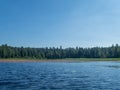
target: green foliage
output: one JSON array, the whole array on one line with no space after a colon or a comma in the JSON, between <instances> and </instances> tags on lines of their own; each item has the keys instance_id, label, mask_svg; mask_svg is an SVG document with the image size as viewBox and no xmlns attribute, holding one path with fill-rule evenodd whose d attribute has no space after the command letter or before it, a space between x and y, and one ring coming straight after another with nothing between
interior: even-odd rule
<instances>
[{"instance_id":1,"label":"green foliage","mask_svg":"<svg viewBox=\"0 0 120 90\"><path fill-rule=\"evenodd\" d=\"M110 47L100 47L86 48L82 48L78 47L74 48L67 48L63 49L61 45L60 48L54 48L56 47L48 48L49 47L43 48L34 48L26 47L28 48L22 47L14 47L8 46L6 43L5 45L1 45L0 48L0 58L27 58L42 59L55 59L70 58L120 58L120 46L118 44L114 45L113 45Z\"/></svg>"}]
</instances>

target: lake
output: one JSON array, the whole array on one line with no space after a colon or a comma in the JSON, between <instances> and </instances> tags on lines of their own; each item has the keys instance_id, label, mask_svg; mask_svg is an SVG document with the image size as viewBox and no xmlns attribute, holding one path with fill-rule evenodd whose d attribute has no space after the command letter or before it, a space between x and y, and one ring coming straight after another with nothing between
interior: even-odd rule
<instances>
[{"instance_id":1,"label":"lake","mask_svg":"<svg viewBox=\"0 0 120 90\"><path fill-rule=\"evenodd\" d=\"M105 62L80 62L76 63L54 62L8 62L0 63L0 90L120 90L120 62L115 62L111 61L107 62L103 61Z\"/></svg>"}]
</instances>

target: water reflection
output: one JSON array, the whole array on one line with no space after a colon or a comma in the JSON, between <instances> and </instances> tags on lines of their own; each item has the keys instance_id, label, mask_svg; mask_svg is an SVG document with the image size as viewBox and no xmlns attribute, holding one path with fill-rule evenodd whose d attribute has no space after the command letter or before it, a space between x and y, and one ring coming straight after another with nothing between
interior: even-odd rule
<instances>
[{"instance_id":1,"label":"water reflection","mask_svg":"<svg viewBox=\"0 0 120 90\"><path fill-rule=\"evenodd\" d=\"M116 69L120 68L120 66L114 65L108 65L110 66L105 66L111 68L116 68Z\"/></svg>"}]
</instances>

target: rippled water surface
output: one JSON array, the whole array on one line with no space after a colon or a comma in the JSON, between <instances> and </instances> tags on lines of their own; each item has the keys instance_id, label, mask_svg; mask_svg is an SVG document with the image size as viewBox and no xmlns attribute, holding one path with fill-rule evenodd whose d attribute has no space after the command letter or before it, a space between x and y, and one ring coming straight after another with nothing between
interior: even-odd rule
<instances>
[{"instance_id":1,"label":"rippled water surface","mask_svg":"<svg viewBox=\"0 0 120 90\"><path fill-rule=\"evenodd\" d=\"M120 62L89 62L71 63L63 63L55 62L57 63L51 62L29 62L23 63L25 62L19 62L13 63L7 62L9 63L0 63L0 90L120 90Z\"/></svg>"}]
</instances>

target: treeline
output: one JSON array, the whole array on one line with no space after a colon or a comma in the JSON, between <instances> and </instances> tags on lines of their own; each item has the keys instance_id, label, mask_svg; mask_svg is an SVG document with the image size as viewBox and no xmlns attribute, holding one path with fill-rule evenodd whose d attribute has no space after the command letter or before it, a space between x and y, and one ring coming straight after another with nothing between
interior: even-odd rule
<instances>
[{"instance_id":1,"label":"treeline","mask_svg":"<svg viewBox=\"0 0 120 90\"><path fill-rule=\"evenodd\" d=\"M22 47L16 47L8 46L6 43L5 45L1 45L0 48L0 58L28 58L43 59L54 59L69 58L120 58L120 46L118 44L114 45L113 45L110 47L101 47L85 48L78 47L74 48L67 48L63 49L61 45L59 48L52 47L52 48L45 47L47 48L38 48Z\"/></svg>"}]
</instances>

